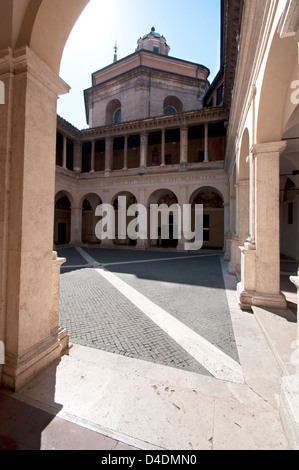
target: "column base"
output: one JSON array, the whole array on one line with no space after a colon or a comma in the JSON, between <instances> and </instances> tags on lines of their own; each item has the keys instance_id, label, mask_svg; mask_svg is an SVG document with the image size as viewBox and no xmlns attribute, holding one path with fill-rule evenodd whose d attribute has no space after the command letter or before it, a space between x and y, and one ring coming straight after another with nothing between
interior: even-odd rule
<instances>
[{"instance_id":1,"label":"column base","mask_svg":"<svg viewBox=\"0 0 299 470\"><path fill-rule=\"evenodd\" d=\"M292 450L299 450L299 381L297 376L287 376L282 379L281 391L280 400L280 415L283 426L290 446Z\"/></svg>"},{"instance_id":2,"label":"column base","mask_svg":"<svg viewBox=\"0 0 299 470\"><path fill-rule=\"evenodd\" d=\"M281 309L283 310L287 308L287 302L285 297L282 293L274 294L267 294L250 291L245 290L241 282L237 286L237 296L239 305L242 310L250 311L253 306L264 308Z\"/></svg>"},{"instance_id":3,"label":"column base","mask_svg":"<svg viewBox=\"0 0 299 470\"><path fill-rule=\"evenodd\" d=\"M230 236L226 236L225 239L225 246L224 261L230 261L231 257L231 247L232 237Z\"/></svg>"},{"instance_id":4,"label":"column base","mask_svg":"<svg viewBox=\"0 0 299 470\"><path fill-rule=\"evenodd\" d=\"M114 248L114 244L113 240L107 239L107 238L103 240L101 240L100 244L100 248L108 248L106 249L111 248L109 249Z\"/></svg>"},{"instance_id":5,"label":"column base","mask_svg":"<svg viewBox=\"0 0 299 470\"><path fill-rule=\"evenodd\" d=\"M148 240L146 239L142 239L138 238L137 241L136 246L135 244L135 249L140 250L146 250L148 247Z\"/></svg>"},{"instance_id":6,"label":"column base","mask_svg":"<svg viewBox=\"0 0 299 470\"><path fill-rule=\"evenodd\" d=\"M6 355L6 362L2 370L1 386L15 392L19 390L31 380L39 373L54 362L60 359L62 355L68 353L69 347L69 340L67 332L65 329L59 328L55 336L51 335L46 339L32 348L31 350L17 357L13 357L10 353Z\"/></svg>"},{"instance_id":7,"label":"column base","mask_svg":"<svg viewBox=\"0 0 299 470\"><path fill-rule=\"evenodd\" d=\"M237 238L232 238L230 244L230 260L229 264L228 269L229 274L234 275L238 272L239 274L241 270L240 263L240 257L241 259L240 252L240 240Z\"/></svg>"},{"instance_id":8,"label":"column base","mask_svg":"<svg viewBox=\"0 0 299 470\"><path fill-rule=\"evenodd\" d=\"M252 299L253 303L254 306L268 308L278 309L282 309L282 310L287 308L287 302L285 297L282 293L274 294L266 294L255 292Z\"/></svg>"},{"instance_id":9,"label":"column base","mask_svg":"<svg viewBox=\"0 0 299 470\"><path fill-rule=\"evenodd\" d=\"M237 297L239 305L242 311L243 310L247 311L251 311L252 306L252 302L253 292L249 291L246 291L243 287L242 283L241 282L237 284Z\"/></svg>"},{"instance_id":10,"label":"column base","mask_svg":"<svg viewBox=\"0 0 299 470\"><path fill-rule=\"evenodd\" d=\"M187 163L189 162L185 161L181 161L183 162L180 162L180 171L186 171L187 169Z\"/></svg>"}]
</instances>

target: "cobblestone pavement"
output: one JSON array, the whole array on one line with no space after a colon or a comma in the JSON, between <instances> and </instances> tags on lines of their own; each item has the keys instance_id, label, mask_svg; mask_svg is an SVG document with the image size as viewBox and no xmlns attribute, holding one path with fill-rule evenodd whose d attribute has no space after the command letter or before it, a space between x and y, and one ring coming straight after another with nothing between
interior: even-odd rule
<instances>
[{"instance_id":1,"label":"cobblestone pavement","mask_svg":"<svg viewBox=\"0 0 299 470\"><path fill-rule=\"evenodd\" d=\"M58 250L59 256L67 257L67 261L61 271L60 312L60 324L68 330L71 342L130 357L137 358L206 375L210 373L175 341L105 279L93 268L83 266L88 263L75 248ZM122 250L107 250L91 248L84 248L84 253L90 256L112 273L193 330L237 362L238 355L227 302L220 261L220 255L216 254L191 255L186 253Z\"/></svg>"}]
</instances>

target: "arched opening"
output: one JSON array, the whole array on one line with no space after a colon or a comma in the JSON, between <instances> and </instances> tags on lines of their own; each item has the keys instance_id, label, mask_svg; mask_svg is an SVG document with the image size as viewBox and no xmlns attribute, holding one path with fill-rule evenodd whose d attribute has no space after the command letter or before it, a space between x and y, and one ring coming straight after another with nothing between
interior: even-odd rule
<instances>
[{"instance_id":1,"label":"arched opening","mask_svg":"<svg viewBox=\"0 0 299 470\"><path fill-rule=\"evenodd\" d=\"M258 143L280 141L282 137L282 132L283 126L282 122L285 115L286 103L286 97L289 96L293 73L296 62L298 68L298 50L296 41L291 37L281 39L277 32L273 38L263 79L258 110L258 116L256 134ZM288 111L289 115L295 110L295 104L291 105L291 100L287 100L289 101Z\"/></svg>"},{"instance_id":2,"label":"arched opening","mask_svg":"<svg viewBox=\"0 0 299 470\"><path fill-rule=\"evenodd\" d=\"M205 188L200 188L195 191L190 198L190 203L192 206L192 210L191 227L193 231L195 228L195 204L203 205L203 248L216 249L223 249L224 245L224 200L222 195L217 189L210 187L203 187Z\"/></svg>"},{"instance_id":3,"label":"arched opening","mask_svg":"<svg viewBox=\"0 0 299 470\"><path fill-rule=\"evenodd\" d=\"M70 242L71 232L71 199L69 195L61 191L56 195L55 200L55 205L54 228L54 241L55 245L61 245L66 244Z\"/></svg>"},{"instance_id":4,"label":"arched opening","mask_svg":"<svg viewBox=\"0 0 299 470\"><path fill-rule=\"evenodd\" d=\"M280 250L282 258L299 261L299 167L298 152L299 130L299 105L297 107L286 124L286 129L283 135L283 139L287 140L287 146L280 158Z\"/></svg>"},{"instance_id":5,"label":"arched opening","mask_svg":"<svg viewBox=\"0 0 299 470\"><path fill-rule=\"evenodd\" d=\"M121 122L121 103L118 99L114 99L110 101L109 102L106 107L106 125L117 124Z\"/></svg>"},{"instance_id":6,"label":"arched opening","mask_svg":"<svg viewBox=\"0 0 299 470\"><path fill-rule=\"evenodd\" d=\"M163 108L163 114L167 115L168 114L172 114L179 113L183 112L183 104L179 98L175 96L168 96L164 99Z\"/></svg>"},{"instance_id":7,"label":"arched opening","mask_svg":"<svg viewBox=\"0 0 299 470\"><path fill-rule=\"evenodd\" d=\"M82 243L100 243L95 234L95 227L98 219L95 215L95 210L98 205L102 204L101 198L96 194L89 194L84 197L82 204Z\"/></svg>"},{"instance_id":8,"label":"arched opening","mask_svg":"<svg viewBox=\"0 0 299 470\"><path fill-rule=\"evenodd\" d=\"M152 239L150 237L149 244L151 246L156 246L166 248L175 248L178 244L178 234L180 234L180 228L178 224L174 208L178 203L178 199L173 191L164 188L155 191L151 194L148 200L148 204L149 210L148 215L151 225L156 224L156 238ZM165 206L165 212L163 216L160 210L157 215L157 219L154 220L151 210L151 204L161 207ZM170 206L174 206L172 211Z\"/></svg>"},{"instance_id":9,"label":"arched opening","mask_svg":"<svg viewBox=\"0 0 299 470\"><path fill-rule=\"evenodd\" d=\"M137 204L137 198L133 193L124 191L115 195L112 201L112 204L114 209L115 223L115 238L113 242L115 246L136 246L136 241L129 238L127 231L128 225L135 217L127 215L128 208L134 204ZM125 198L124 203L118 198L120 197Z\"/></svg>"}]
</instances>

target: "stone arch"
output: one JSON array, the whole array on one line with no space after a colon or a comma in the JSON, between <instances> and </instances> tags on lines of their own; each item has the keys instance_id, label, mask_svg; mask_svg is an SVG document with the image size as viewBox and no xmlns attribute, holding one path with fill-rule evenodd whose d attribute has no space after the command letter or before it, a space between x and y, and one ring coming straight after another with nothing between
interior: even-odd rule
<instances>
[{"instance_id":1,"label":"stone arch","mask_svg":"<svg viewBox=\"0 0 299 470\"><path fill-rule=\"evenodd\" d=\"M121 191L113 196L111 203L114 208L115 220L115 236L114 245L135 246L136 244L136 240L130 240L126 232L126 238L121 238L119 235L119 225L118 227L119 220L119 213L118 196L122 196L126 197L126 210L132 205L137 203L137 197L133 192L129 191ZM127 229L129 222L135 217L126 215L125 221Z\"/></svg>"},{"instance_id":2,"label":"stone arch","mask_svg":"<svg viewBox=\"0 0 299 470\"><path fill-rule=\"evenodd\" d=\"M27 45L42 59L47 63L54 72L59 73L60 64L63 51L69 35L78 18L90 0L77 0L71 4L58 0L30 0L27 7L24 11L24 15L16 42L16 47ZM25 1L21 7L25 8Z\"/></svg>"},{"instance_id":3,"label":"stone arch","mask_svg":"<svg viewBox=\"0 0 299 470\"><path fill-rule=\"evenodd\" d=\"M150 207L150 204L161 204L163 203L168 205L169 206L175 203L178 203L178 198L176 194L171 190L166 188L159 188L161 189L154 190L150 195L148 199L148 207Z\"/></svg>"},{"instance_id":4,"label":"stone arch","mask_svg":"<svg viewBox=\"0 0 299 470\"><path fill-rule=\"evenodd\" d=\"M166 248L173 248L177 247L178 243L178 237L174 234L179 233L180 227L177 227L175 216L174 212L168 212L168 221L164 222L160 214L158 215L157 228L157 239L149 239L149 246L162 246ZM150 208L151 204L158 204L158 206L165 205L169 208L174 205L178 203L178 197L173 191L166 188L162 188L156 190L151 193L148 199L148 212L149 222L153 222L150 218ZM165 238L163 238L163 233L166 233Z\"/></svg>"},{"instance_id":5,"label":"stone arch","mask_svg":"<svg viewBox=\"0 0 299 470\"><path fill-rule=\"evenodd\" d=\"M71 207L73 207L75 203L75 199L73 195L68 191L63 189L56 192L55 197L55 203L62 197L67 197L69 199Z\"/></svg>"},{"instance_id":6,"label":"stone arch","mask_svg":"<svg viewBox=\"0 0 299 470\"><path fill-rule=\"evenodd\" d=\"M298 104L285 126L283 137L288 143L286 148L282 153L280 157L280 252L282 257L288 257L299 262L299 173L298 150L299 111Z\"/></svg>"},{"instance_id":7,"label":"stone arch","mask_svg":"<svg viewBox=\"0 0 299 470\"><path fill-rule=\"evenodd\" d=\"M282 137L282 131L283 121L285 114L285 106L286 98L289 93L291 82L291 73L294 68L294 64L298 59L298 51L297 44L293 37L288 37L281 39L278 33L275 32L271 45L266 65L261 88L258 106L256 135L257 137L257 143L263 143L276 141L280 141ZM290 114L295 107L294 104L292 110L290 106L288 111Z\"/></svg>"},{"instance_id":8,"label":"stone arch","mask_svg":"<svg viewBox=\"0 0 299 470\"><path fill-rule=\"evenodd\" d=\"M222 192L215 188L208 186L204 186L195 190L190 197L189 202L192 206L192 211L191 226L193 231L195 226L194 218L195 204L203 204L203 248L218 249L223 249L224 245L224 198Z\"/></svg>"}]
</instances>

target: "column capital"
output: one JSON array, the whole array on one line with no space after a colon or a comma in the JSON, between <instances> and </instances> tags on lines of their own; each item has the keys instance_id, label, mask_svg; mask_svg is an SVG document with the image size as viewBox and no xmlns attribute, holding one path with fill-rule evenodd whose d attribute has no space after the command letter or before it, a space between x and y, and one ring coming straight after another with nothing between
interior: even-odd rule
<instances>
[{"instance_id":1,"label":"column capital","mask_svg":"<svg viewBox=\"0 0 299 470\"><path fill-rule=\"evenodd\" d=\"M277 153L280 155L287 145L287 141L277 141L275 142L271 142L265 143L255 144L251 147L251 151L254 156L261 155L259 154Z\"/></svg>"},{"instance_id":2,"label":"column capital","mask_svg":"<svg viewBox=\"0 0 299 470\"><path fill-rule=\"evenodd\" d=\"M21 48L15 49L8 48L2 51L0 55L0 75L12 72L16 75L26 74L36 80L48 90L56 96L68 93L70 88L41 58L36 55L34 51L27 46L22 46Z\"/></svg>"}]
</instances>

